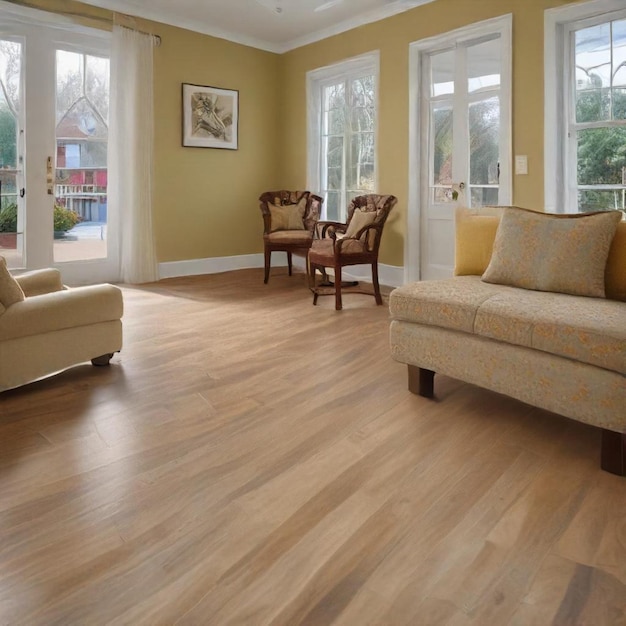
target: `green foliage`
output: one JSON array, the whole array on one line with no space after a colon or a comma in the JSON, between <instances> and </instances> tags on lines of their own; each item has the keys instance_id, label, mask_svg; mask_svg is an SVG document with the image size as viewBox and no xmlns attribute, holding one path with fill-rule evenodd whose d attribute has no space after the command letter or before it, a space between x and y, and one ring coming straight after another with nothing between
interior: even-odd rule
<instances>
[{"instance_id":1,"label":"green foliage","mask_svg":"<svg viewBox=\"0 0 626 626\"><path fill-rule=\"evenodd\" d=\"M16 150L17 134L16 121L5 104L0 107L0 167L5 166L14 168L16 165Z\"/></svg>"},{"instance_id":2,"label":"green foliage","mask_svg":"<svg viewBox=\"0 0 626 626\"><path fill-rule=\"evenodd\" d=\"M11 233L17 232L17 203L13 203L6 206L0 213L0 232Z\"/></svg>"},{"instance_id":3,"label":"green foliage","mask_svg":"<svg viewBox=\"0 0 626 626\"><path fill-rule=\"evenodd\" d=\"M72 229L80 220L79 215L73 211L59 205L55 205L54 210L54 231L59 232L64 232Z\"/></svg>"}]
</instances>

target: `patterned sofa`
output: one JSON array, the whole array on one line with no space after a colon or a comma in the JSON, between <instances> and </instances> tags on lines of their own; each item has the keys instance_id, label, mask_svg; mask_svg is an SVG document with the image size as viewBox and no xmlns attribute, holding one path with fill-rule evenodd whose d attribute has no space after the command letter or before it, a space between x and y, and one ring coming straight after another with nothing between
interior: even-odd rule
<instances>
[{"instance_id":1,"label":"patterned sofa","mask_svg":"<svg viewBox=\"0 0 626 626\"><path fill-rule=\"evenodd\" d=\"M409 366L409 390L426 397L433 397L435 371L512 397L523 402L602 428L601 468L612 473L626 476L626 223L613 213L610 218L585 216L571 224L559 217L511 208L496 208L481 212L457 211L455 276L450 279L411 283L394 290L390 296L390 338L392 358ZM586 238L584 220L609 222L615 219L603 232ZM528 218L523 213L531 213L530 222L540 221L540 227L520 223L517 217ZM590 295L584 284L596 283ZM510 215L518 216L505 226ZM559 277L549 277L551 269Z\"/></svg>"}]
</instances>

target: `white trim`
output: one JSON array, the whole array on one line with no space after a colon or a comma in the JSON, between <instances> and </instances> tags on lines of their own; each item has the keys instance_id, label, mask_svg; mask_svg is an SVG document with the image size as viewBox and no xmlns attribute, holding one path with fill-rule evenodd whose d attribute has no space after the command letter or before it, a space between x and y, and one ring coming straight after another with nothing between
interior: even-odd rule
<instances>
[{"instance_id":1,"label":"white trim","mask_svg":"<svg viewBox=\"0 0 626 626\"><path fill-rule=\"evenodd\" d=\"M236 256L207 258L159 263L159 279L219 273L244 269L262 269L264 265L264 254L251 254ZM388 265L379 263L379 280L381 285L396 287L403 284L404 272L404 267ZM350 266L348 272L344 271L343 276L348 280L361 280L367 282L371 282L371 267L367 265ZM287 266L286 257L272 255L272 268ZM303 270L305 266L305 259L300 256L293 256L293 267Z\"/></svg>"},{"instance_id":2,"label":"white trim","mask_svg":"<svg viewBox=\"0 0 626 626\"><path fill-rule=\"evenodd\" d=\"M183 276L189 276L205 274L211 274L242 269L255 268L264 268L264 254L255 254L221 257L216 257L169 262L164 262L159 264L159 279ZM278 256L275 260L273 256L272 261L272 267L286 266L286 259L282 262Z\"/></svg>"},{"instance_id":3,"label":"white trim","mask_svg":"<svg viewBox=\"0 0 626 626\"><path fill-rule=\"evenodd\" d=\"M610 13L624 9L624 0L592 0L546 10L544 14L544 201L545 211L564 212L567 205L565 183L566 179L565 172L567 157L564 153L568 119L563 115L566 84L564 51L566 27L569 23Z\"/></svg>"},{"instance_id":4,"label":"white trim","mask_svg":"<svg viewBox=\"0 0 626 626\"><path fill-rule=\"evenodd\" d=\"M56 31L70 31L74 40L78 40L80 35L85 38L79 42L81 46L100 52L108 53L110 49L111 32L107 30L103 30L79 25L71 18L44 10L24 7L0 0L0 14L2 18L0 29L3 33L12 32L24 33L25 28L29 30L34 26Z\"/></svg>"},{"instance_id":5,"label":"white trim","mask_svg":"<svg viewBox=\"0 0 626 626\"><path fill-rule=\"evenodd\" d=\"M369 23L375 22L434 1L435 0L394 0L379 8L365 12L326 28L307 35L280 43L266 40L226 30L209 23L183 17L178 13L174 2L170 3L172 7L171 11L152 8L147 2L142 5L131 4L126 0L86 0L88 4L127 14L132 10L133 14L139 17L175 26L270 52L281 54L302 46L310 44L347 31ZM275 17L280 20L280 15Z\"/></svg>"},{"instance_id":6,"label":"white trim","mask_svg":"<svg viewBox=\"0 0 626 626\"><path fill-rule=\"evenodd\" d=\"M496 32L500 33L503 53L500 92L501 103L508 97L508 106L501 109L508 127L508 149L503 152L501 147L501 162L507 158L509 175L501 176L500 185L501 204L505 204L504 200L511 201L512 179L512 14L507 14L502 16L486 20L432 37L409 44L409 184L407 223L407 233L404 257L405 269L405 283L421 279L421 209L422 179L421 147L425 130L421 128L422 114L422 106L420 101L422 78L421 60L424 53L449 47L452 42L462 42Z\"/></svg>"}]
</instances>

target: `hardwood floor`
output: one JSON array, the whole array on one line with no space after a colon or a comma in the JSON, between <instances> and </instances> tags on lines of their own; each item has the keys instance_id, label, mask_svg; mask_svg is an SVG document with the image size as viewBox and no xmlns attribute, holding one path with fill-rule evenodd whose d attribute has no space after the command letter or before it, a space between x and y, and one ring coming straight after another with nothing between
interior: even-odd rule
<instances>
[{"instance_id":1,"label":"hardwood floor","mask_svg":"<svg viewBox=\"0 0 626 626\"><path fill-rule=\"evenodd\" d=\"M264 286L262 269L172 280L141 288L125 288L124 348L107 369L85 365L0 396L0 624L212 624L465 625L626 624L626 480L599 470L600 431L454 380L436 376L434 402L408 393L406 368L389 359L387 307L376 307L373 296L345 295L343 312L334 311L334 298L321 298L316 308L300 274L289 278L284 269L273 269L269 284Z\"/></svg>"}]
</instances>

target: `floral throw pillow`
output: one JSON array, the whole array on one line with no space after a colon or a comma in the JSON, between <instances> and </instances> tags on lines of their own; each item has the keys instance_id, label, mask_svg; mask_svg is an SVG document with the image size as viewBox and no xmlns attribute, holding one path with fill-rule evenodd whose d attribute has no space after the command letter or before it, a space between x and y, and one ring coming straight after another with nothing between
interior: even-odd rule
<instances>
[{"instance_id":1,"label":"floral throw pillow","mask_svg":"<svg viewBox=\"0 0 626 626\"><path fill-rule=\"evenodd\" d=\"M605 269L610 246L623 213L615 211L581 214L547 214L519 208L508 208L504 212L497 231L491 260L481 279L485 282L508 285L527 289L596 297L605 297Z\"/></svg>"}]
</instances>

